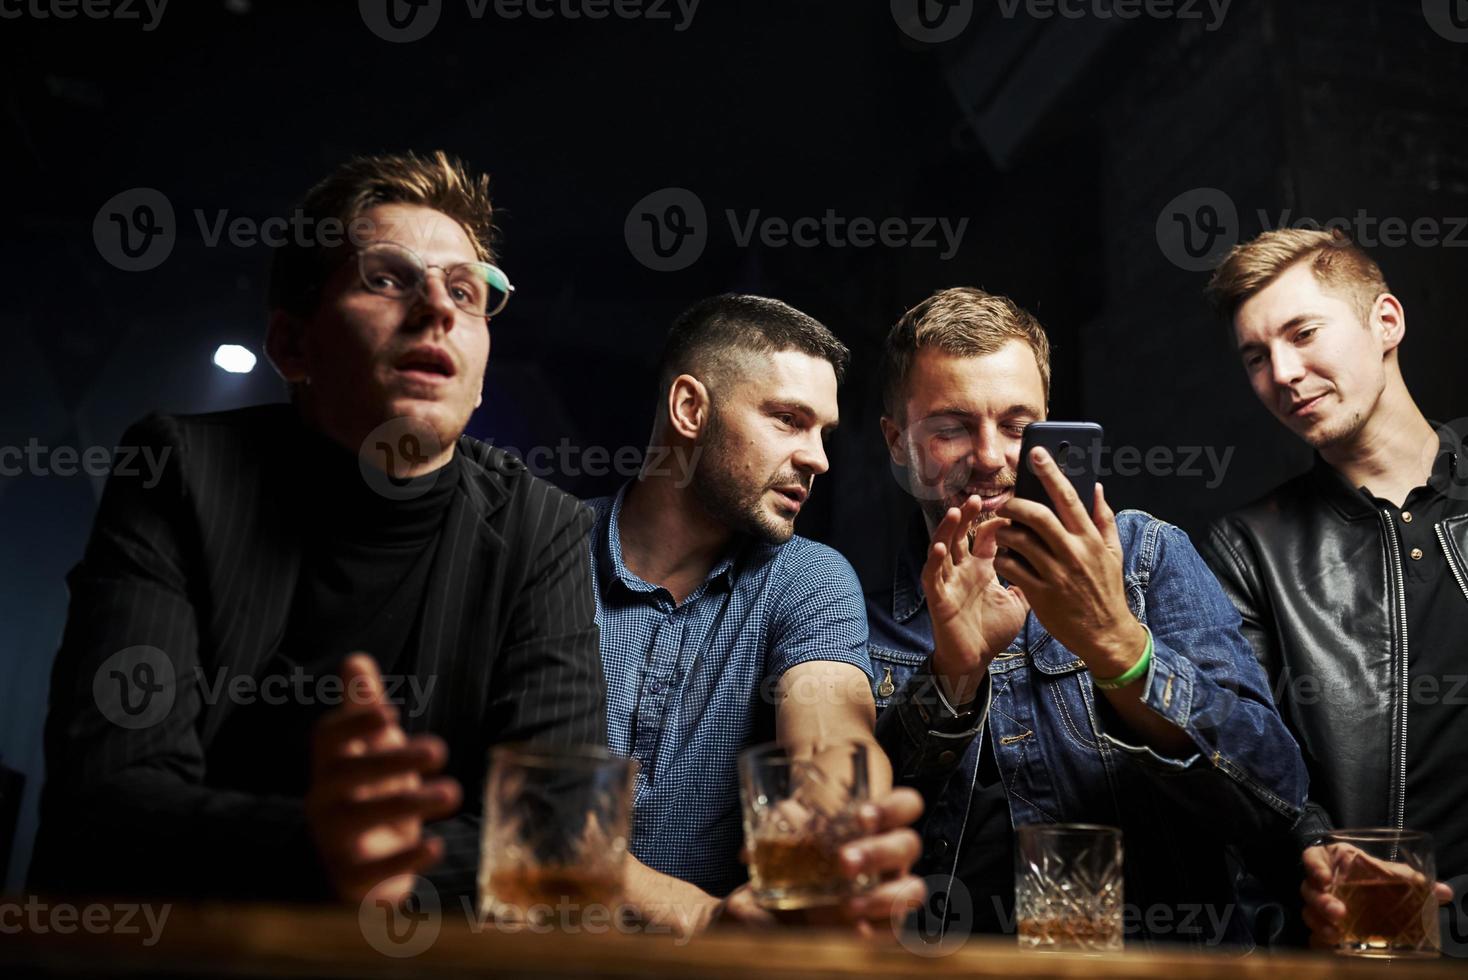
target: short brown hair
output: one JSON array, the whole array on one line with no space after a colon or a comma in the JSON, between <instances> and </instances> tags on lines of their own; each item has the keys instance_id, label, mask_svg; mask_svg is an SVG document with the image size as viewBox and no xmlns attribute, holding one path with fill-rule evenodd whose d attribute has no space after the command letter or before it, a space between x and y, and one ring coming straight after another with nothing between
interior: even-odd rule
<instances>
[{"instance_id":1,"label":"short brown hair","mask_svg":"<svg viewBox=\"0 0 1468 980\"><path fill-rule=\"evenodd\" d=\"M676 376L687 372L702 375L701 380L712 387L720 385L738 373L749 357L792 350L830 362L839 385L844 379L850 358L849 350L821 322L777 299L743 294L725 294L702 300L680 314L668 334L660 361L659 382L664 394Z\"/></svg>"},{"instance_id":2,"label":"short brown hair","mask_svg":"<svg viewBox=\"0 0 1468 980\"><path fill-rule=\"evenodd\" d=\"M334 227L338 238L371 208L385 204L417 205L438 211L458 222L468 236L479 260L493 262L495 229L487 175L472 173L462 161L439 150L425 157L411 152L357 157L339 166L308 192L297 210L307 230ZM308 317L319 303L321 287L350 247L348 242L329 246L320 241L301 241L293 239L273 251L268 294L269 307Z\"/></svg>"},{"instance_id":3,"label":"short brown hair","mask_svg":"<svg viewBox=\"0 0 1468 980\"><path fill-rule=\"evenodd\" d=\"M885 342L882 372L884 405L888 417L899 418L908 374L916 354L924 348L934 348L953 355L971 357L992 354L1014 339L1025 343L1033 351L1042 381L1045 401L1048 405L1051 373L1049 340L1044 328L1034 316L1006 297L991 294L975 288L959 287L939 291L906 312L890 330Z\"/></svg>"},{"instance_id":4,"label":"short brown hair","mask_svg":"<svg viewBox=\"0 0 1468 980\"><path fill-rule=\"evenodd\" d=\"M1321 285L1343 294L1355 305L1364 321L1378 297L1390 290L1378 264L1340 229L1322 230L1291 228L1267 231L1249 242L1235 246L1213 273L1206 290L1210 302L1220 315L1231 322L1241 305L1266 288L1288 269L1301 262L1309 262L1312 273Z\"/></svg>"}]
</instances>

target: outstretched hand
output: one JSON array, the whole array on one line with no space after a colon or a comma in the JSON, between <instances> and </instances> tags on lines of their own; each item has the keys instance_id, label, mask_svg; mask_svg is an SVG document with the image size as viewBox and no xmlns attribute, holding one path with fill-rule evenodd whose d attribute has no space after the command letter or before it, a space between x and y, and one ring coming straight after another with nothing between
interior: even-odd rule
<instances>
[{"instance_id":1,"label":"outstretched hand","mask_svg":"<svg viewBox=\"0 0 1468 980\"><path fill-rule=\"evenodd\" d=\"M995 570L996 534L1010 522L998 517L981 522L982 499L971 495L961 508L950 508L933 533L927 559L921 575L934 638L933 668L950 702L957 708L974 700L993 657L1007 649L1022 629L1030 605L1019 587L1002 585Z\"/></svg>"}]
</instances>

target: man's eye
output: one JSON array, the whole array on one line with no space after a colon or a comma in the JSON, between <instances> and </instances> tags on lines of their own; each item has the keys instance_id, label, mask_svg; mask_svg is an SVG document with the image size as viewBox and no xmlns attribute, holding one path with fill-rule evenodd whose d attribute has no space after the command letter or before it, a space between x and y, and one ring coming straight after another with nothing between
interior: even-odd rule
<instances>
[{"instance_id":1,"label":"man's eye","mask_svg":"<svg viewBox=\"0 0 1468 980\"><path fill-rule=\"evenodd\" d=\"M794 427L794 416L789 413L779 413L775 415L776 420L782 424L790 427Z\"/></svg>"},{"instance_id":2,"label":"man's eye","mask_svg":"<svg viewBox=\"0 0 1468 980\"><path fill-rule=\"evenodd\" d=\"M1248 356L1244 360L1244 364L1247 369L1251 370L1256 368L1263 363L1264 357L1258 354L1253 354Z\"/></svg>"},{"instance_id":3,"label":"man's eye","mask_svg":"<svg viewBox=\"0 0 1468 980\"><path fill-rule=\"evenodd\" d=\"M1015 438L1022 438L1024 430L1026 426L1023 424L1011 424L1003 427L1005 434Z\"/></svg>"},{"instance_id":4,"label":"man's eye","mask_svg":"<svg viewBox=\"0 0 1468 980\"><path fill-rule=\"evenodd\" d=\"M944 441L950 441L961 438L966 435L966 430L961 427L946 427L934 431L934 437Z\"/></svg>"},{"instance_id":5,"label":"man's eye","mask_svg":"<svg viewBox=\"0 0 1468 980\"><path fill-rule=\"evenodd\" d=\"M1306 341L1316 333L1318 329L1317 327L1310 327L1302 330L1296 334L1296 342L1298 343Z\"/></svg>"}]
</instances>

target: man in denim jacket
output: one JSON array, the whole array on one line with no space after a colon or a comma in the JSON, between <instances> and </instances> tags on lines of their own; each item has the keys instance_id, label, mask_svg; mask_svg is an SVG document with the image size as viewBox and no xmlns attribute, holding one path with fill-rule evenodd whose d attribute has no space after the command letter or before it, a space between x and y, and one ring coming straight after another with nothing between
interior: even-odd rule
<instances>
[{"instance_id":1,"label":"man in denim jacket","mask_svg":"<svg viewBox=\"0 0 1468 980\"><path fill-rule=\"evenodd\" d=\"M879 738L891 756L896 780L919 788L927 802L922 873L929 877L926 932L1013 932L1013 829L1030 823L1083 822L1121 827L1125 851L1124 925L1130 940L1249 944L1251 927L1239 909L1229 851L1287 831L1302 807L1308 783L1300 752L1272 702L1267 682L1239 628L1239 617L1182 530L1137 511L1113 514L1098 484L1091 514L1043 449L1027 460L1049 492L1055 509L1013 497L1024 427L1047 414L1049 345L1040 323L1010 301L972 288L942 290L903 316L887 338L882 425L894 466L920 503L891 582L867 595Z\"/></svg>"}]
</instances>

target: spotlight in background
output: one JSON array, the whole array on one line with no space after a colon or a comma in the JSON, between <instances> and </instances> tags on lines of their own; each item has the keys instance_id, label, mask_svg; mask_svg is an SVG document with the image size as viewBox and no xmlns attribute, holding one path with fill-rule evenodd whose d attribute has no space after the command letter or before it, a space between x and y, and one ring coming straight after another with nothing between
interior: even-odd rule
<instances>
[{"instance_id":1,"label":"spotlight in background","mask_svg":"<svg viewBox=\"0 0 1468 980\"><path fill-rule=\"evenodd\" d=\"M256 365L257 359L253 353L243 346L231 344L219 345L213 357L213 363L224 371L234 374L249 374Z\"/></svg>"}]
</instances>

